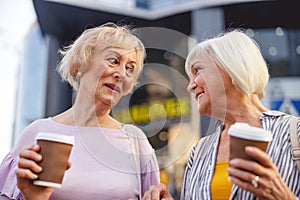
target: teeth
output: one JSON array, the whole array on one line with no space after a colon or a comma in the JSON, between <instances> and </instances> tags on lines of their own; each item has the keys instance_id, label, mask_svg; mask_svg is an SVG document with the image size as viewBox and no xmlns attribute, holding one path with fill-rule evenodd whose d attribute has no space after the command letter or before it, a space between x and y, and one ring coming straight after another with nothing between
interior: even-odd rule
<instances>
[{"instance_id":1,"label":"teeth","mask_svg":"<svg viewBox=\"0 0 300 200\"><path fill-rule=\"evenodd\" d=\"M202 93L198 95L197 99L201 98L202 95L203 97L204 93Z\"/></svg>"}]
</instances>

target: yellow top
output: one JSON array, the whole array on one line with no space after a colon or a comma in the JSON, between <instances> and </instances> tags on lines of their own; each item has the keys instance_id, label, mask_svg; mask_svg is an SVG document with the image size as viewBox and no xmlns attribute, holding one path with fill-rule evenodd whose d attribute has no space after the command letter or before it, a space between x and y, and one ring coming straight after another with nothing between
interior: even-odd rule
<instances>
[{"instance_id":1,"label":"yellow top","mask_svg":"<svg viewBox=\"0 0 300 200\"><path fill-rule=\"evenodd\" d=\"M228 200L231 192L232 184L233 183L228 180L228 174L227 169L229 165L229 161L226 161L222 162L216 162L215 169L211 185L211 189L212 199L215 200Z\"/></svg>"}]
</instances>

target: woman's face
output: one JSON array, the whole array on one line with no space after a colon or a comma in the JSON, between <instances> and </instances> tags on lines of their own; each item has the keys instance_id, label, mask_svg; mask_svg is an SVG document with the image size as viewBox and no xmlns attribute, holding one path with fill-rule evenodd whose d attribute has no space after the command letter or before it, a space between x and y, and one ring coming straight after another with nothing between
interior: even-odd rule
<instances>
[{"instance_id":1,"label":"woman's face","mask_svg":"<svg viewBox=\"0 0 300 200\"><path fill-rule=\"evenodd\" d=\"M99 105L105 105L111 107L117 104L121 97L126 94L131 90L133 86L136 82L137 77L139 73L139 69L137 65L137 54L135 50L125 50L125 49L109 47L110 48L102 49L96 48L91 59L89 63L88 69L82 76L81 80L80 85L87 91L86 94L91 96L91 99L94 95L96 107Z\"/></svg>"},{"instance_id":2,"label":"woman's face","mask_svg":"<svg viewBox=\"0 0 300 200\"><path fill-rule=\"evenodd\" d=\"M198 110L201 115L207 115L213 117L219 118L223 118L226 110L226 96L228 88L232 86L230 77L222 70L218 67L216 63L206 57L198 57L191 62L188 69L188 73L190 80L187 90L192 93L194 97L198 104Z\"/></svg>"}]
</instances>

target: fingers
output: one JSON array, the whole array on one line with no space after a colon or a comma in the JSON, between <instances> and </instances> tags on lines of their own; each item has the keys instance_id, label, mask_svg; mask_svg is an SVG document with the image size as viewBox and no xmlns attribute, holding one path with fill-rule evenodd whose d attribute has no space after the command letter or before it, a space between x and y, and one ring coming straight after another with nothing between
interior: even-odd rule
<instances>
[{"instance_id":1,"label":"fingers","mask_svg":"<svg viewBox=\"0 0 300 200\"><path fill-rule=\"evenodd\" d=\"M253 193L253 194L261 199L285 199L287 196L290 200L294 196L282 179L276 167L272 162L270 158L266 153L255 147L246 147L245 151L249 156L255 160L246 160L237 158L230 160L228 171L230 181L234 184L243 189Z\"/></svg>"},{"instance_id":2,"label":"fingers","mask_svg":"<svg viewBox=\"0 0 300 200\"><path fill-rule=\"evenodd\" d=\"M274 168L272 167L274 166L269 156L263 151L256 147L248 146L245 149L245 151L249 156L253 158L261 164L266 167Z\"/></svg>"},{"instance_id":3,"label":"fingers","mask_svg":"<svg viewBox=\"0 0 300 200\"><path fill-rule=\"evenodd\" d=\"M273 179L267 178L269 177L260 176L248 169L252 169L251 167L237 168L236 168L232 166L228 168L229 178L232 183L245 190L247 190L253 193L262 199L273 199L272 190L273 187L274 189ZM253 162L256 167L261 168L258 164L256 164L252 161L247 161L240 159L236 159L233 163L233 165L237 166L235 162L243 162L245 167L249 164L251 165ZM246 168L247 170L244 169Z\"/></svg>"},{"instance_id":4,"label":"fingers","mask_svg":"<svg viewBox=\"0 0 300 200\"><path fill-rule=\"evenodd\" d=\"M142 200L160 200L160 195L164 188L163 188L162 184L158 184L160 185L152 186L151 186L147 192L146 191L143 197Z\"/></svg>"},{"instance_id":5,"label":"fingers","mask_svg":"<svg viewBox=\"0 0 300 200\"><path fill-rule=\"evenodd\" d=\"M228 170L228 171L230 178L235 178L240 180L240 181L248 184L249 182L250 186L244 186L251 189L252 189L256 188L254 184L253 185L253 180L255 180L257 176L258 178L259 179L255 181L256 183L259 182L259 186L263 188L270 188L273 184L273 183L271 178L260 175L256 175L258 174L251 172L253 171L249 171L242 169L233 167L229 167Z\"/></svg>"},{"instance_id":6,"label":"fingers","mask_svg":"<svg viewBox=\"0 0 300 200\"><path fill-rule=\"evenodd\" d=\"M36 163L39 162L42 160L42 156L36 152L40 151L38 150L41 148L37 145L33 145L31 146L26 148L20 152L19 157L20 157L18 161L18 168L16 172L16 174L18 177L19 178L36 179L37 177L36 173L37 174L40 173L42 170L42 168Z\"/></svg>"},{"instance_id":7,"label":"fingers","mask_svg":"<svg viewBox=\"0 0 300 200\"><path fill-rule=\"evenodd\" d=\"M251 180L244 180L234 177L231 176L230 179L231 182L236 185L240 188L246 190L247 190L252 193L256 195L254 196L260 197L260 199L275 199L272 193L272 186L270 185L266 185L265 179L259 178L257 182L257 187L254 187L254 186L251 181L255 179L255 175ZM269 182L268 180L267 182Z\"/></svg>"},{"instance_id":8,"label":"fingers","mask_svg":"<svg viewBox=\"0 0 300 200\"><path fill-rule=\"evenodd\" d=\"M269 170L269 169L273 170L273 168L268 168L264 167L258 163L254 161L252 161L241 159L232 159L229 163L229 173L231 172L237 174L244 174L244 172L251 172L251 174L257 174L257 175L266 177L270 178L272 177L274 172Z\"/></svg>"},{"instance_id":9,"label":"fingers","mask_svg":"<svg viewBox=\"0 0 300 200\"><path fill-rule=\"evenodd\" d=\"M240 159L232 159L230 162L230 167L238 168L242 170L252 172L250 173L254 174L265 177L265 178L272 179L273 176L274 178L274 173L278 175L278 171L277 168L272 162L270 158L266 153L255 147L249 147L251 146L245 148L245 150L248 155L256 161Z\"/></svg>"},{"instance_id":10,"label":"fingers","mask_svg":"<svg viewBox=\"0 0 300 200\"><path fill-rule=\"evenodd\" d=\"M29 179L33 180L38 178L38 176L30 171L31 170L18 168L16 171L16 174L17 178L25 179Z\"/></svg>"},{"instance_id":11,"label":"fingers","mask_svg":"<svg viewBox=\"0 0 300 200\"><path fill-rule=\"evenodd\" d=\"M37 152L40 150L40 146L38 145L33 145L31 146L30 146L26 148L20 152L19 157L22 158L33 160L37 162L40 162L42 160L42 156Z\"/></svg>"},{"instance_id":12,"label":"fingers","mask_svg":"<svg viewBox=\"0 0 300 200\"><path fill-rule=\"evenodd\" d=\"M169 200L173 199L168 191L167 187L163 184L159 184L155 186L151 186L147 192L146 191L142 199L145 200L155 200L166 199L164 200L171 199Z\"/></svg>"}]
</instances>

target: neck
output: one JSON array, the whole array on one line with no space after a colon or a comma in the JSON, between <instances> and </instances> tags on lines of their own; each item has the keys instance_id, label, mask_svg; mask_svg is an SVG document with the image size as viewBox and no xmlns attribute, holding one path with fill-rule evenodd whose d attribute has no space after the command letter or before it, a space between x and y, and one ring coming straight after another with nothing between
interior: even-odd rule
<instances>
[{"instance_id":1,"label":"neck","mask_svg":"<svg viewBox=\"0 0 300 200\"><path fill-rule=\"evenodd\" d=\"M112 119L109 115L110 111L110 107L106 105L99 105L94 102L94 100L93 96L89 96L86 94L82 94L79 92L74 103L74 104L71 109L72 115L73 115L74 125L79 126L89 126L96 127L100 126L106 127L103 125L105 121L106 122L105 124L109 121L113 120Z\"/></svg>"},{"instance_id":2,"label":"neck","mask_svg":"<svg viewBox=\"0 0 300 200\"><path fill-rule=\"evenodd\" d=\"M228 101L227 108L225 118L225 126L228 127L236 122L242 122L247 123L252 126L261 127L260 117L262 113L268 111L266 107L265 108L256 94L252 94L249 99L249 97L245 95L241 96L241 98L236 98L229 102Z\"/></svg>"}]
</instances>

